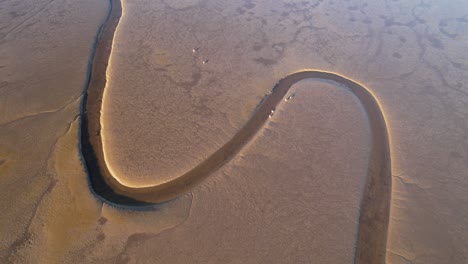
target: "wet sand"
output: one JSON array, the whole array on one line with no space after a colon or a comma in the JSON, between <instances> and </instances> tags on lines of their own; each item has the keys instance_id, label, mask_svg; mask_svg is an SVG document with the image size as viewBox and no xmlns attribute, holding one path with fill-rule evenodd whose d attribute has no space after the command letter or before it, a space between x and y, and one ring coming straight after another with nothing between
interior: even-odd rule
<instances>
[{"instance_id":1,"label":"wet sand","mask_svg":"<svg viewBox=\"0 0 468 264\"><path fill-rule=\"evenodd\" d=\"M42 204L46 202L50 193L57 187L56 175L48 171L52 153L58 139L64 135L78 115L83 91L85 87L89 55L98 27L104 20L107 10L107 2L97 1L43 0L27 1L0 1L0 161L0 192L2 196L0 203L1 212L0 221L0 263L37 263L40 258L39 253L29 261L17 256L37 238L31 227L37 223L37 216Z\"/></svg>"}]
</instances>

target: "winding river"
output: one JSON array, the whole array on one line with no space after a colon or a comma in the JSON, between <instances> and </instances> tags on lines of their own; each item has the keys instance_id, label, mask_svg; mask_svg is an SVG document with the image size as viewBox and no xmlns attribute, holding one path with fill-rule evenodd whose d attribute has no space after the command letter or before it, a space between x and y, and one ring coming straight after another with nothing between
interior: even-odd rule
<instances>
[{"instance_id":1,"label":"winding river","mask_svg":"<svg viewBox=\"0 0 468 264\"><path fill-rule=\"evenodd\" d=\"M187 192L237 155L242 148L259 132L267 121L270 113L287 94L292 85L304 79L313 79L328 80L346 86L360 101L364 107L370 122L371 136L371 142L366 182L361 202L359 225L355 258L355 263L385 263L385 256L391 196L391 162L389 140L385 118L377 100L370 90L357 82L336 73L319 70L303 70L289 74L277 82L271 93L263 98L250 118L231 139L202 162L186 173L170 181L157 185L145 187L132 187L124 185L110 173L104 159L102 144L100 117L103 93L106 85L106 71L112 47L113 36L122 12L120 0L111 0L111 7L108 17L101 27L95 46L93 59L90 63L90 74L86 91L83 101L81 115L81 147L83 158L86 164L89 177L89 182L94 193L104 200L113 204L129 207L138 207L167 201Z\"/></svg>"}]
</instances>

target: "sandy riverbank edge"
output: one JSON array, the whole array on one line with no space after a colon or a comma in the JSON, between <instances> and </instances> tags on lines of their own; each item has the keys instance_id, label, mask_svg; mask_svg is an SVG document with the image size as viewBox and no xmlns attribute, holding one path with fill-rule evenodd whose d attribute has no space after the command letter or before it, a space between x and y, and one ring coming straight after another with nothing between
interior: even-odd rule
<instances>
[{"instance_id":1,"label":"sandy riverbank edge","mask_svg":"<svg viewBox=\"0 0 468 264\"><path fill-rule=\"evenodd\" d=\"M110 173L104 160L102 144L100 118L103 94L106 83L106 71L108 64L115 30L119 22L122 13L121 0L110 0L111 5L109 14L101 28L95 44L94 55L90 64L90 76L83 102L80 142L83 156L89 175L89 182L94 192L102 198L112 203L127 206L138 206L167 201L187 192L203 179L221 167L235 156L242 148L262 127L267 120L271 109L275 107L284 97L293 84L304 79L313 78L330 80L346 86L355 94L362 103L369 118L371 130L371 144L367 179L361 205L355 263L385 263L385 256L391 197L391 163L388 134L385 119L380 107L373 95L363 86L349 79L334 73L317 70L305 70L291 74L280 80L273 89L271 94L265 98L248 121L228 142L200 164L185 174L161 185L139 188L130 187L123 185Z\"/></svg>"}]
</instances>

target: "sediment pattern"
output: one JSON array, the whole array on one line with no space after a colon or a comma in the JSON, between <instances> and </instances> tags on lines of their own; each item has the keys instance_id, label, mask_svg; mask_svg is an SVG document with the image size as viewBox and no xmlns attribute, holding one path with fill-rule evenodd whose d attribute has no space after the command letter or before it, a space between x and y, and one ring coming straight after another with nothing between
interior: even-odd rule
<instances>
[{"instance_id":1,"label":"sediment pattern","mask_svg":"<svg viewBox=\"0 0 468 264\"><path fill-rule=\"evenodd\" d=\"M391 183L391 163L388 133L384 116L377 100L367 88L357 82L335 73L318 70L304 70L290 74L277 82L270 94L265 96L259 104L249 120L244 125L229 141L202 162L186 173L170 181L157 185L145 187L129 187L119 182L118 178L111 174L104 159L102 143L100 119L103 93L106 85L106 71L112 47L114 33L122 12L120 0L111 0L111 7L109 15L101 28L94 52L94 57L91 64L91 75L83 102L81 129L81 149L88 171L90 184L94 192L103 199L111 203L126 206L138 206L167 201L187 192L208 176L232 159L262 128L267 121L271 110L276 107L285 96L292 85L302 80L311 78L329 80L348 87L351 91L362 103L370 121L371 135L371 144L366 183L361 205L355 263L385 263L385 254L390 207Z\"/></svg>"}]
</instances>

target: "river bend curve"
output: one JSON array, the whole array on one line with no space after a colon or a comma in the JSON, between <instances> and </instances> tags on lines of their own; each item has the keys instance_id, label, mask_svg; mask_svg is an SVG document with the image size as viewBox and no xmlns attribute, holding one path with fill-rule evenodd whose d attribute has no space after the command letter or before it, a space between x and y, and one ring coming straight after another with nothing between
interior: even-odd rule
<instances>
[{"instance_id":1,"label":"river bend curve","mask_svg":"<svg viewBox=\"0 0 468 264\"><path fill-rule=\"evenodd\" d=\"M391 189L391 163L389 139L385 117L377 100L369 89L355 81L336 73L319 70L303 70L289 74L277 82L270 93L263 98L248 121L244 124L232 138L207 158L189 171L178 177L158 185L141 187L126 186L110 173L104 158L102 143L100 120L103 94L106 86L106 72L111 52L114 33L122 13L120 0L110 0L111 6L108 17L101 27L91 56L87 88L83 100L81 112L81 122L80 145L89 178L89 182L94 193L104 200L113 204L129 207L139 207L167 201L177 197L189 191L201 181L210 175L236 156L239 152L262 128L267 121L271 110L275 108L288 92L292 85L304 79L315 79L332 81L345 86L361 101L369 119L371 134L371 142L366 182L361 202L359 225L355 258L355 263L385 263L385 255L390 207Z\"/></svg>"}]
</instances>

